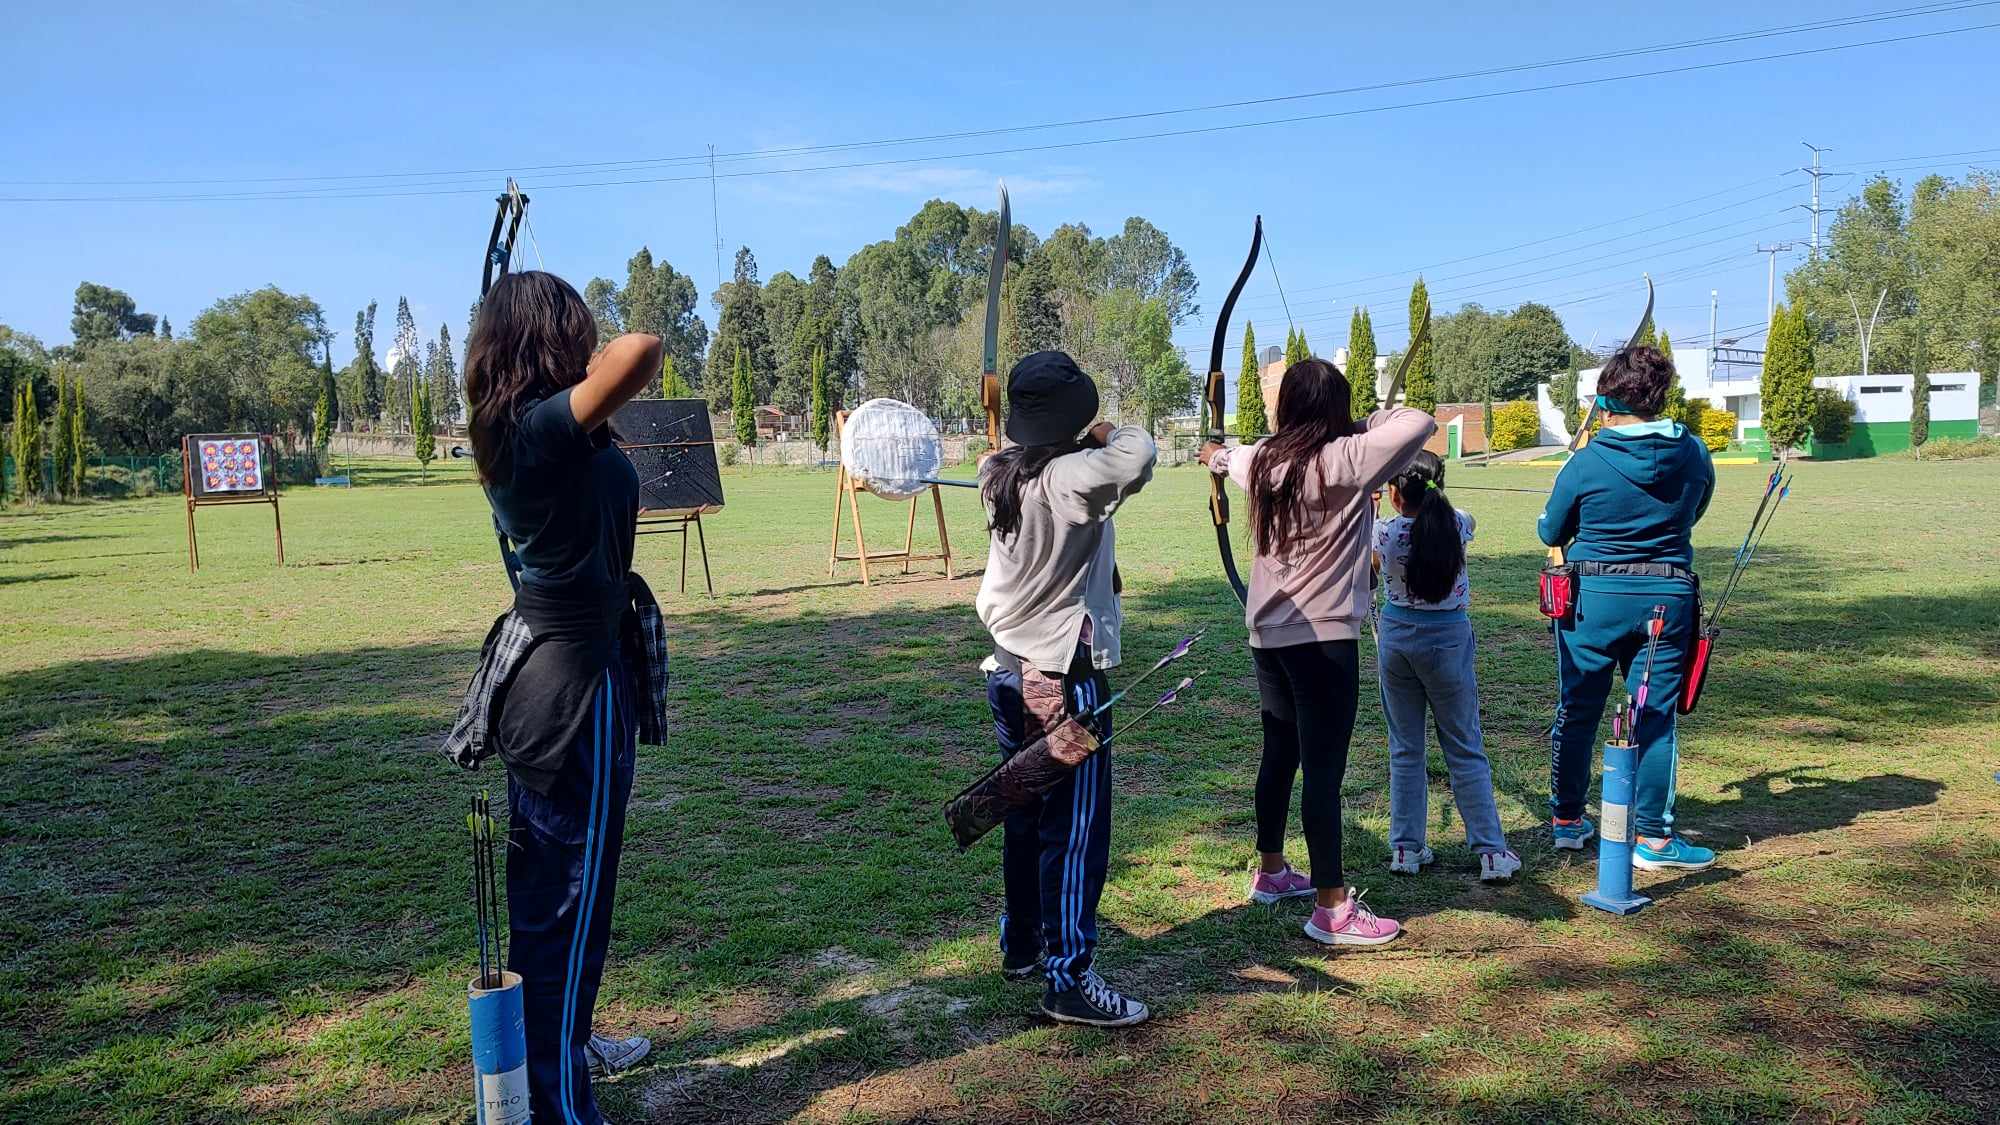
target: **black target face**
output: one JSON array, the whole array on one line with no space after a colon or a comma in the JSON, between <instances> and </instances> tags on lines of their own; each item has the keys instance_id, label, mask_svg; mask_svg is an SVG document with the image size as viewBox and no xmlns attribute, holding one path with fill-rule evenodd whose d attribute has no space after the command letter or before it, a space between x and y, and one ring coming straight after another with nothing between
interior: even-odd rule
<instances>
[{"instance_id":1,"label":"black target face","mask_svg":"<svg viewBox=\"0 0 2000 1125\"><path fill-rule=\"evenodd\" d=\"M639 478L641 511L649 513L713 512L723 507L724 498L707 403L699 399L654 399L631 401L614 413L611 425L618 444L632 462Z\"/></svg>"}]
</instances>

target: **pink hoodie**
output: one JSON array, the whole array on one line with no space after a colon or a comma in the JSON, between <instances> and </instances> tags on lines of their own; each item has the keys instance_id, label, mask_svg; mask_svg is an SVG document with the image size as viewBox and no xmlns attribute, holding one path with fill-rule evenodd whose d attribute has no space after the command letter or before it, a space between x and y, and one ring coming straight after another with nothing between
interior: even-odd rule
<instances>
[{"instance_id":1,"label":"pink hoodie","mask_svg":"<svg viewBox=\"0 0 2000 1125\"><path fill-rule=\"evenodd\" d=\"M1257 556L1249 583L1246 618L1252 647L1273 648L1357 637L1370 608L1369 549L1374 519L1373 491L1404 469L1436 429L1436 420L1423 411L1402 407L1373 412L1363 433L1329 442L1318 455L1318 471L1306 484L1302 498L1309 508L1308 531L1285 560ZM1226 476L1248 493L1254 464L1265 445L1228 448L1211 459L1210 471Z\"/></svg>"}]
</instances>

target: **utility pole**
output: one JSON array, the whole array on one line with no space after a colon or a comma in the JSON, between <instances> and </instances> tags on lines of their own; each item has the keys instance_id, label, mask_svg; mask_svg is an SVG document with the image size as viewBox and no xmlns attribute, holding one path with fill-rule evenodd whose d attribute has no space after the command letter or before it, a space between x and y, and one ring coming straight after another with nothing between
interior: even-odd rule
<instances>
[{"instance_id":1,"label":"utility pole","mask_svg":"<svg viewBox=\"0 0 2000 1125\"><path fill-rule=\"evenodd\" d=\"M719 231L719 205L717 201L715 162L715 146L709 143L708 148L711 187L712 221L714 240L715 267L717 278L716 292L720 292L723 281L721 266L722 242Z\"/></svg>"},{"instance_id":2,"label":"utility pole","mask_svg":"<svg viewBox=\"0 0 2000 1125\"><path fill-rule=\"evenodd\" d=\"M1820 217L1823 212L1820 202L1821 179L1829 173L1821 169L1820 157L1823 152L1832 151L1829 147L1814 146L1808 142L1801 142L1813 153L1811 166L1799 169L1812 177L1812 189L1811 204L1807 208L1811 215L1811 239L1810 244L1812 260L1818 260L1821 248L1820 231Z\"/></svg>"},{"instance_id":3,"label":"utility pole","mask_svg":"<svg viewBox=\"0 0 2000 1125\"><path fill-rule=\"evenodd\" d=\"M1711 289L1711 298L1710 334L1706 362L1706 382L1711 389L1713 384L1716 357L1717 331L1718 290Z\"/></svg>"},{"instance_id":4,"label":"utility pole","mask_svg":"<svg viewBox=\"0 0 2000 1125\"><path fill-rule=\"evenodd\" d=\"M1787 242L1768 245L1759 244L1756 251L1770 256L1767 282L1767 325L1775 312L1775 260L1776 254L1793 250L1795 245Z\"/></svg>"}]
</instances>

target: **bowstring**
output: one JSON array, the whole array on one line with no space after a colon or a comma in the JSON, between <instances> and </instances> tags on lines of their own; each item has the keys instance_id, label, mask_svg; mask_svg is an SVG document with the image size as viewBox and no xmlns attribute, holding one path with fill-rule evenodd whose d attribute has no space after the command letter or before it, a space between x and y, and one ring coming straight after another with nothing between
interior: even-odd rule
<instances>
[{"instance_id":1,"label":"bowstring","mask_svg":"<svg viewBox=\"0 0 2000 1125\"><path fill-rule=\"evenodd\" d=\"M1267 232L1262 239L1263 250L1286 315L1289 329L1295 329L1295 325L1275 262L1275 258L1272 249L1272 241Z\"/></svg>"}]
</instances>

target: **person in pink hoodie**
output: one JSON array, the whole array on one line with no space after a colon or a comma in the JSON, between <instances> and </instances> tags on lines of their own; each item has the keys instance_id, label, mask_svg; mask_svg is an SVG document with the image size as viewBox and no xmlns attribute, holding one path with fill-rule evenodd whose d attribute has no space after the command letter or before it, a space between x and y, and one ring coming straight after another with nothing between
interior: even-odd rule
<instances>
[{"instance_id":1,"label":"person in pink hoodie","mask_svg":"<svg viewBox=\"0 0 2000 1125\"><path fill-rule=\"evenodd\" d=\"M1262 704L1263 748L1255 795L1259 865L1249 896L1260 903L1314 894L1317 906L1303 930L1324 945L1376 946L1395 939L1402 927L1369 911L1345 882L1342 863L1340 794L1359 699L1359 631L1371 608L1369 549L1374 521L1373 492L1408 465L1437 427L1430 414L1408 408L1377 409L1362 424L1352 420L1350 383L1335 365L1312 357L1288 367L1279 386L1275 435L1257 445L1232 447L1209 443L1199 455L1211 472L1228 477L1247 494L1256 554L1246 604L1246 619ZM1292 870L1283 850L1294 775L1302 773L1301 821L1312 874Z\"/></svg>"}]
</instances>

